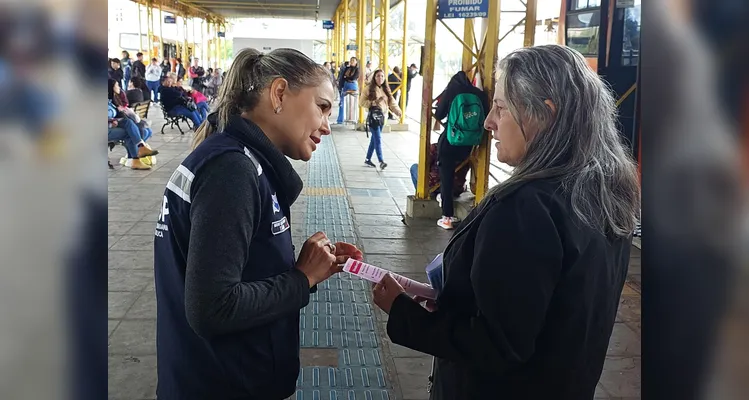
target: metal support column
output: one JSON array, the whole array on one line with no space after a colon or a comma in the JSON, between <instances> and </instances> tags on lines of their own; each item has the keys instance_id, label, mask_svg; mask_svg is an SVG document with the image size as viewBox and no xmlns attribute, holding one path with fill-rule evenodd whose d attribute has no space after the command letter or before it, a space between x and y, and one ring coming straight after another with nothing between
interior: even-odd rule
<instances>
[{"instance_id":1,"label":"metal support column","mask_svg":"<svg viewBox=\"0 0 749 400\"><path fill-rule=\"evenodd\" d=\"M464 29L463 40L465 44L462 56L462 70L468 75L469 79L472 79L474 74L474 67L476 66L476 62L474 62L474 53L470 50L476 47L475 38L475 32L474 19L468 19L464 20Z\"/></svg>"},{"instance_id":2,"label":"metal support column","mask_svg":"<svg viewBox=\"0 0 749 400\"><path fill-rule=\"evenodd\" d=\"M183 66L185 69L189 68L189 57L188 44L187 25L188 27L187 20L187 14L185 13L182 18L183 32L183 49L182 54Z\"/></svg>"},{"instance_id":3,"label":"metal support column","mask_svg":"<svg viewBox=\"0 0 749 400\"><path fill-rule=\"evenodd\" d=\"M162 4L163 0L159 1L159 20L160 24L159 37L159 58L165 58L164 54L163 33L163 15Z\"/></svg>"},{"instance_id":4,"label":"metal support column","mask_svg":"<svg viewBox=\"0 0 749 400\"><path fill-rule=\"evenodd\" d=\"M153 27L153 12L152 1L148 0L146 4L147 24L147 35L148 45L147 49L148 53L148 58L149 60L154 57L154 50L153 52L154 45L153 40L154 42Z\"/></svg>"},{"instance_id":5,"label":"metal support column","mask_svg":"<svg viewBox=\"0 0 749 400\"><path fill-rule=\"evenodd\" d=\"M376 0L368 0L371 2L370 15L370 29L369 52L369 59L374 65L374 27L376 12Z\"/></svg>"},{"instance_id":6,"label":"metal support column","mask_svg":"<svg viewBox=\"0 0 749 400\"><path fill-rule=\"evenodd\" d=\"M343 47L344 53L343 61L345 62L348 58L348 52L347 47L349 44L349 23L350 19L349 4L349 0L344 0L344 17L343 15L344 23L343 27L344 31L344 40Z\"/></svg>"},{"instance_id":7,"label":"metal support column","mask_svg":"<svg viewBox=\"0 0 749 400\"><path fill-rule=\"evenodd\" d=\"M415 198L425 200L429 198L428 175L428 155L431 142L432 113L433 95L433 85L435 58L437 11L437 4L438 0L427 0L426 13L426 26L424 38L424 59L422 67L423 75L422 102L420 131L418 169L418 177Z\"/></svg>"},{"instance_id":8,"label":"metal support column","mask_svg":"<svg viewBox=\"0 0 749 400\"><path fill-rule=\"evenodd\" d=\"M197 39L195 27L195 19L193 16L192 21L192 43L193 45L192 56L195 57L197 56Z\"/></svg>"},{"instance_id":9,"label":"metal support column","mask_svg":"<svg viewBox=\"0 0 749 400\"><path fill-rule=\"evenodd\" d=\"M358 84L360 95L364 89L366 76L364 67L366 63L366 42L365 37L366 15L366 0L358 0L356 29L357 27L357 53L360 71L359 78L359 84ZM358 123L360 124L364 123L364 110L362 107L358 107L359 110L358 115Z\"/></svg>"},{"instance_id":10,"label":"metal support column","mask_svg":"<svg viewBox=\"0 0 749 400\"><path fill-rule=\"evenodd\" d=\"M537 15L537 0L526 0L526 6L525 27L523 47L533 47L535 40L536 27Z\"/></svg>"},{"instance_id":11,"label":"metal support column","mask_svg":"<svg viewBox=\"0 0 749 400\"><path fill-rule=\"evenodd\" d=\"M138 39L139 43L138 46L139 52L143 53L142 38L142 12L141 5L142 4L138 3Z\"/></svg>"},{"instance_id":12,"label":"metal support column","mask_svg":"<svg viewBox=\"0 0 749 400\"><path fill-rule=\"evenodd\" d=\"M408 42L408 37L407 33L408 23L407 16L408 4L407 0L401 0L404 8L403 13L403 31L402 54L401 72L400 97L400 108L402 112L400 119L400 124L404 124L406 116L406 104L408 76L407 64Z\"/></svg>"},{"instance_id":13,"label":"metal support column","mask_svg":"<svg viewBox=\"0 0 749 400\"><path fill-rule=\"evenodd\" d=\"M387 78L389 68L388 39L389 18L390 8L390 0L381 0L382 14L380 25L380 33L381 47L380 56L381 58L380 67L385 73Z\"/></svg>"},{"instance_id":14,"label":"metal support column","mask_svg":"<svg viewBox=\"0 0 749 400\"><path fill-rule=\"evenodd\" d=\"M489 98L493 98L495 81L494 67L496 63L498 45L499 41L499 27L501 10L500 5L501 1L497 0L489 3L489 8L488 17L484 22L483 26L485 31L483 36L484 38L482 58L479 62L483 89ZM476 178L475 199L477 205L484 197L488 189L488 184L490 160L490 153L489 148L491 137L487 131L482 141L479 146L476 159L476 163L473 170Z\"/></svg>"}]
</instances>

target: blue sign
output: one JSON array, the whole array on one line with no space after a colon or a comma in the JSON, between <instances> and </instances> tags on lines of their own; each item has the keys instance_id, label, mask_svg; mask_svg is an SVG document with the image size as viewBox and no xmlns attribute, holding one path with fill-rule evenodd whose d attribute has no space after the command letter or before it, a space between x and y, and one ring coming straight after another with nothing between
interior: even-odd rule
<instances>
[{"instance_id":1,"label":"blue sign","mask_svg":"<svg viewBox=\"0 0 749 400\"><path fill-rule=\"evenodd\" d=\"M358 50L358 46L355 44L349 44L346 46L346 50L349 50L354 51Z\"/></svg>"},{"instance_id":2,"label":"blue sign","mask_svg":"<svg viewBox=\"0 0 749 400\"><path fill-rule=\"evenodd\" d=\"M164 16L164 23L167 24L175 24L176 22L176 17L172 16Z\"/></svg>"},{"instance_id":3,"label":"blue sign","mask_svg":"<svg viewBox=\"0 0 749 400\"><path fill-rule=\"evenodd\" d=\"M226 33L221 31L219 31L218 33L217 31L217 36L220 38L224 37L224 38L226 37Z\"/></svg>"},{"instance_id":4,"label":"blue sign","mask_svg":"<svg viewBox=\"0 0 749 400\"><path fill-rule=\"evenodd\" d=\"M438 19L445 19L487 18L488 16L489 2L492 0L439 0L438 5Z\"/></svg>"},{"instance_id":5,"label":"blue sign","mask_svg":"<svg viewBox=\"0 0 749 400\"><path fill-rule=\"evenodd\" d=\"M333 21L329 20L324 20L322 24L324 30L333 30L335 25Z\"/></svg>"}]
</instances>

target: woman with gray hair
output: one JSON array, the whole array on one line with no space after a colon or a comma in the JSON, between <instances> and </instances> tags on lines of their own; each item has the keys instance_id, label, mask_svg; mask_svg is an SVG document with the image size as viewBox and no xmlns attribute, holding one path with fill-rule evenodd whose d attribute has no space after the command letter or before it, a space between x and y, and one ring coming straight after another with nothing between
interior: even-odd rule
<instances>
[{"instance_id":1,"label":"woman with gray hair","mask_svg":"<svg viewBox=\"0 0 749 400\"><path fill-rule=\"evenodd\" d=\"M375 303L389 314L387 333L393 342L435 356L430 399L592 399L601 374L627 271L631 242L639 208L639 187L636 169L616 130L616 106L611 92L578 52L564 46L550 45L516 50L497 65L497 82L491 110L484 124L497 141L498 160L516 167L511 177L493 189L471 214L446 246L443 259L443 286L435 302L419 306L423 299L411 299L389 275L373 289Z\"/></svg>"}]
</instances>

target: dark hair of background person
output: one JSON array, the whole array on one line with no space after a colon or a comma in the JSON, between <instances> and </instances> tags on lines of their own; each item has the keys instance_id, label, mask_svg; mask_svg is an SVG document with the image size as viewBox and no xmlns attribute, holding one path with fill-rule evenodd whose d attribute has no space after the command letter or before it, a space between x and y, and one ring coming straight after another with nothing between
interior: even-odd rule
<instances>
[{"instance_id":1,"label":"dark hair of background person","mask_svg":"<svg viewBox=\"0 0 749 400\"><path fill-rule=\"evenodd\" d=\"M379 86L384 92L388 98L388 103L392 100L393 96L387 83L387 77L382 69L378 69L373 72L368 87L367 99L371 101L376 101L376 92L377 84L375 79L378 73L382 73L384 78L383 84Z\"/></svg>"}]
</instances>

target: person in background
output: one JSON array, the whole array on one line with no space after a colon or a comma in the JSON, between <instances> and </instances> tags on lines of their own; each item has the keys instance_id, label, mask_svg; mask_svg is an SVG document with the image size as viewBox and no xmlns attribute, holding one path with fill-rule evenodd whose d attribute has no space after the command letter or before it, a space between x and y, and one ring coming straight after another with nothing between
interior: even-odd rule
<instances>
[{"instance_id":1,"label":"person in background","mask_svg":"<svg viewBox=\"0 0 749 400\"><path fill-rule=\"evenodd\" d=\"M194 57L193 64L189 70L189 76L191 80L191 87L196 90L200 91L204 90L204 81L205 71L203 67L199 65L199 59Z\"/></svg>"},{"instance_id":2,"label":"person in background","mask_svg":"<svg viewBox=\"0 0 749 400\"><path fill-rule=\"evenodd\" d=\"M159 81L162 82L167 76L167 74L171 72L171 63L172 61L166 58L165 57L162 61L161 66L161 73Z\"/></svg>"},{"instance_id":3,"label":"person in background","mask_svg":"<svg viewBox=\"0 0 749 400\"><path fill-rule=\"evenodd\" d=\"M124 79L124 75L122 70L120 60L116 58L109 59L108 78L121 83Z\"/></svg>"},{"instance_id":4,"label":"person in background","mask_svg":"<svg viewBox=\"0 0 749 400\"><path fill-rule=\"evenodd\" d=\"M129 88L129 83L132 77L132 61L130 58L129 52L125 51L122 51L121 65L123 72L123 79L120 83L122 88Z\"/></svg>"},{"instance_id":5,"label":"person in background","mask_svg":"<svg viewBox=\"0 0 749 400\"><path fill-rule=\"evenodd\" d=\"M152 93L151 97L152 101L156 103L160 102L160 91L159 91L163 67L158 64L158 60L155 58L151 58L151 63L146 69L145 80L146 78L146 86Z\"/></svg>"},{"instance_id":6,"label":"person in background","mask_svg":"<svg viewBox=\"0 0 749 400\"><path fill-rule=\"evenodd\" d=\"M188 108L188 103L191 99L177 83L177 77L175 73L169 73L167 77L160 88L160 98L163 109L170 115L174 116L179 115L187 117L193 124L192 130L197 129L203 121L201 116L196 109L192 110Z\"/></svg>"},{"instance_id":7,"label":"person in background","mask_svg":"<svg viewBox=\"0 0 749 400\"><path fill-rule=\"evenodd\" d=\"M142 100L140 101L145 101L149 102L152 100L152 96L151 91L146 82L144 78L138 77L133 77L131 81L131 87L138 89L142 92ZM128 101L132 104L135 102Z\"/></svg>"},{"instance_id":8,"label":"person in background","mask_svg":"<svg viewBox=\"0 0 749 400\"><path fill-rule=\"evenodd\" d=\"M127 100L129 104L134 105L138 103L144 102L144 92L139 88L135 86L135 80L140 78L134 78L130 81L128 89L126 93Z\"/></svg>"},{"instance_id":9,"label":"person in background","mask_svg":"<svg viewBox=\"0 0 749 400\"><path fill-rule=\"evenodd\" d=\"M177 75L178 79L178 80L183 81L185 76L186 76L186 70L180 57L179 56L176 60L175 71Z\"/></svg>"},{"instance_id":10,"label":"person in background","mask_svg":"<svg viewBox=\"0 0 749 400\"><path fill-rule=\"evenodd\" d=\"M129 108L129 103L126 94L120 87L120 83L115 80L108 80L108 99L112 101L118 108Z\"/></svg>"},{"instance_id":11,"label":"person in background","mask_svg":"<svg viewBox=\"0 0 749 400\"><path fill-rule=\"evenodd\" d=\"M332 76L336 79L338 75L337 62L335 61L331 61L330 64L330 71Z\"/></svg>"},{"instance_id":12,"label":"person in background","mask_svg":"<svg viewBox=\"0 0 749 400\"><path fill-rule=\"evenodd\" d=\"M401 79L401 73L400 68L396 66L393 69L392 73L388 75L387 83L395 101L398 103L401 91L400 89ZM394 119L393 114L389 112L388 115L388 119L392 120Z\"/></svg>"},{"instance_id":13,"label":"person in background","mask_svg":"<svg viewBox=\"0 0 749 400\"><path fill-rule=\"evenodd\" d=\"M210 110L208 104L208 100L205 95L201 92L193 88L189 88L187 92L194 102L197 108L198 112L202 118L202 121L206 119Z\"/></svg>"},{"instance_id":14,"label":"person in background","mask_svg":"<svg viewBox=\"0 0 749 400\"><path fill-rule=\"evenodd\" d=\"M108 106L108 118L109 124L108 141L123 141L126 149L128 158L132 160L131 168L138 170L147 170L152 168L144 163L139 158L156 155L159 151L147 148L138 127L132 120L120 116L116 107L110 99Z\"/></svg>"},{"instance_id":15,"label":"person in background","mask_svg":"<svg viewBox=\"0 0 749 400\"><path fill-rule=\"evenodd\" d=\"M157 306L157 398L187 400L222 399L249 399L278 400L287 398L294 393L300 369L300 347L299 332L300 310L306 306L317 285L341 270L340 265L350 258L362 260L362 252L348 243L332 243L322 231L312 235L303 245L297 258L293 247L290 208L302 192L304 184L289 160L308 161L324 136L330 134L328 119L333 106L334 89L327 70L300 52L292 49L276 49L265 54L253 49L243 49L237 53L225 80L225 92L236 95L219 98L215 111L195 134L192 151L176 169L166 188L154 240L154 269Z\"/></svg>"},{"instance_id":16,"label":"person in background","mask_svg":"<svg viewBox=\"0 0 749 400\"><path fill-rule=\"evenodd\" d=\"M413 79L418 75L418 68L415 63L414 65L413 63L408 67L406 86L406 105L408 105L409 97L410 90Z\"/></svg>"},{"instance_id":17,"label":"person in background","mask_svg":"<svg viewBox=\"0 0 749 400\"><path fill-rule=\"evenodd\" d=\"M372 70L372 65L371 61L367 61L365 67L365 82L370 82L371 80L373 71Z\"/></svg>"},{"instance_id":18,"label":"person in background","mask_svg":"<svg viewBox=\"0 0 749 400\"><path fill-rule=\"evenodd\" d=\"M385 81L385 72L379 69L373 73L372 79L364 89L360 98L360 106L371 111L372 107L378 107L380 112L384 113L386 109L391 111L400 117L401 112ZM388 165L384 160L382 150L382 125L371 126L370 133L371 133L370 144L366 156L365 165L372 167L376 167L371 158L375 151L379 161L380 169L384 170Z\"/></svg>"},{"instance_id":19,"label":"person in background","mask_svg":"<svg viewBox=\"0 0 749 400\"><path fill-rule=\"evenodd\" d=\"M342 100L339 107L339 114L337 120L337 124L343 124L344 120L344 99L346 92L352 91L353 92L358 92L358 81L360 73L360 69L358 65L358 59L355 57L351 57L350 62L343 72L342 77L343 84L342 85Z\"/></svg>"},{"instance_id":20,"label":"person in background","mask_svg":"<svg viewBox=\"0 0 749 400\"><path fill-rule=\"evenodd\" d=\"M146 71L146 66L143 61L143 56L144 56L142 52L137 52L136 57L137 59L133 62L132 71L132 78L137 77L145 79Z\"/></svg>"},{"instance_id":21,"label":"person in background","mask_svg":"<svg viewBox=\"0 0 749 400\"><path fill-rule=\"evenodd\" d=\"M483 125L494 134L498 161L515 167L511 176L491 189L451 239L443 253L443 286L435 301L427 301L424 306L413 300L389 274L373 288L374 303L389 315L386 329L391 342L434 356L430 400L519 399L545 399L572 400L593 399L600 380L628 268L633 235L641 206L637 168L617 131L617 108L611 90L580 53L565 46L549 45L517 49L499 62L492 108Z\"/></svg>"},{"instance_id":22,"label":"person in background","mask_svg":"<svg viewBox=\"0 0 749 400\"><path fill-rule=\"evenodd\" d=\"M449 123L445 123L443 131L438 140L438 163L440 178L440 190L442 216L436 225L450 231L459 220L455 215L454 207L453 188L456 167L470 156L473 146L458 146L450 144L448 140ZM438 97L438 105L433 117L438 121L442 121L448 118L453 100L459 95L465 93L475 94L480 100L485 114L491 107L486 93L472 84L464 71L458 71L451 79L445 89Z\"/></svg>"},{"instance_id":23,"label":"person in background","mask_svg":"<svg viewBox=\"0 0 749 400\"><path fill-rule=\"evenodd\" d=\"M212 97L216 97L219 89L223 82L222 74L220 69L216 69L210 73L208 78L205 82L205 90L204 95Z\"/></svg>"}]
</instances>

